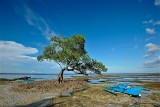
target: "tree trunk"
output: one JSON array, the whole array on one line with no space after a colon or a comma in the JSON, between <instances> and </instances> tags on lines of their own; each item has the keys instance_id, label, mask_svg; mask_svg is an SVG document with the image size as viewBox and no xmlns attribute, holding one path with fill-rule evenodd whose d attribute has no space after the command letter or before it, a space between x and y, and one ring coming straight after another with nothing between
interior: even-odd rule
<instances>
[{"instance_id":1,"label":"tree trunk","mask_svg":"<svg viewBox=\"0 0 160 107\"><path fill-rule=\"evenodd\" d=\"M66 69L62 69L58 76L58 81L60 85L63 81L63 74L65 70Z\"/></svg>"}]
</instances>

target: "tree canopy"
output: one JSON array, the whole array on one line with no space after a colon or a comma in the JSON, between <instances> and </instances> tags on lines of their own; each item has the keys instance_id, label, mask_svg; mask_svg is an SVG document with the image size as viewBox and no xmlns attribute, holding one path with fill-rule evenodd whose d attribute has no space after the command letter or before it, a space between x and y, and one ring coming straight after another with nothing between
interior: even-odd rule
<instances>
[{"instance_id":1,"label":"tree canopy","mask_svg":"<svg viewBox=\"0 0 160 107\"><path fill-rule=\"evenodd\" d=\"M68 71L72 71L78 74L87 74L86 70L87 71L91 71L97 74L101 74L102 71L107 71L107 69L103 64L102 62L99 62L95 60L90 58L85 49L85 39L83 35L72 35L72 37L70 38L65 37L61 36L53 36L50 40L51 43L52 41L52 45L48 46L46 46L42 54L43 55L41 55L37 57L38 61L41 61L45 60L50 61L54 61L58 63L62 70L60 72L63 77L63 71L67 70ZM63 64L63 68L62 66Z\"/></svg>"}]
</instances>

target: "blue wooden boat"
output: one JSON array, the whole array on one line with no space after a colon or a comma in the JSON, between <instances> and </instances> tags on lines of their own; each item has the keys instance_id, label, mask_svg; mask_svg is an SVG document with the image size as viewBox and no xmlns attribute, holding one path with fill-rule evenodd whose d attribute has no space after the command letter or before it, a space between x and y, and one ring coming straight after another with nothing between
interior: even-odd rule
<instances>
[{"instance_id":1,"label":"blue wooden boat","mask_svg":"<svg viewBox=\"0 0 160 107\"><path fill-rule=\"evenodd\" d=\"M114 94L116 94L118 92L124 93L129 95L136 96L141 96L142 89L143 90L148 91L151 89L140 87L134 87L130 85L124 84L120 84L116 85L109 85L108 89L107 87L103 87L102 89L107 92Z\"/></svg>"},{"instance_id":2,"label":"blue wooden boat","mask_svg":"<svg viewBox=\"0 0 160 107\"><path fill-rule=\"evenodd\" d=\"M116 93L114 90L110 90L105 87L101 88L105 91L109 92L113 94L117 94Z\"/></svg>"}]
</instances>

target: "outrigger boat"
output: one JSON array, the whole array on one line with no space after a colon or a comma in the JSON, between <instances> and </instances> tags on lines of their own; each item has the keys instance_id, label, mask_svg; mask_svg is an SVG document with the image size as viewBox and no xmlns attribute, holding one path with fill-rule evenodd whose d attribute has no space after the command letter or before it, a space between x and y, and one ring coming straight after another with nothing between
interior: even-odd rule
<instances>
[{"instance_id":1,"label":"outrigger boat","mask_svg":"<svg viewBox=\"0 0 160 107\"><path fill-rule=\"evenodd\" d=\"M148 91L151 89L140 87L142 86L134 87L130 85L124 84L119 84L117 85L109 85L109 88L105 87L102 88L103 90L110 93L115 94L118 92L124 93L132 96L141 96L141 95L142 90Z\"/></svg>"}]
</instances>

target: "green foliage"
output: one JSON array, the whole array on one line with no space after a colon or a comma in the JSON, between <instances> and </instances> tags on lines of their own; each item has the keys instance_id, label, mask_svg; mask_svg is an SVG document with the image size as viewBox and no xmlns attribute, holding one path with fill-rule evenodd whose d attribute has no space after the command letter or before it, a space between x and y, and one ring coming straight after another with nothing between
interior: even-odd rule
<instances>
[{"instance_id":1,"label":"green foliage","mask_svg":"<svg viewBox=\"0 0 160 107\"><path fill-rule=\"evenodd\" d=\"M53 43L51 44L53 45L45 47L43 54L37 57L38 61L44 61L42 60L52 61L56 61L61 67L61 64L66 65L65 70L72 71L73 71L76 73L86 74L86 71L89 70L94 72L98 74L99 74L103 71L107 71L107 67L106 69L102 62L97 62L97 61L92 59L88 56L86 51L84 47L85 41L85 39L83 35L74 35L70 38L68 38L61 36L54 36L49 40Z\"/></svg>"}]
</instances>

